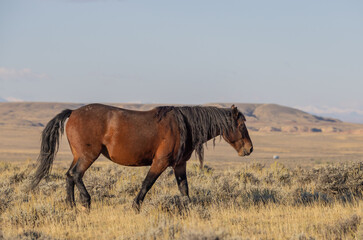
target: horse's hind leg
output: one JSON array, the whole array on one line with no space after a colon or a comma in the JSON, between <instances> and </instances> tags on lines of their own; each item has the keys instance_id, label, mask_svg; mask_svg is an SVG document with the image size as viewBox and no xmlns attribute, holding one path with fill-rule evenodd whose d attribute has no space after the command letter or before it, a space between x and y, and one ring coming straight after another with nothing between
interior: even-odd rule
<instances>
[{"instance_id":1,"label":"horse's hind leg","mask_svg":"<svg viewBox=\"0 0 363 240\"><path fill-rule=\"evenodd\" d=\"M70 201L74 203L74 185L76 185L80 193L80 197L81 203L85 208L89 209L90 207L91 202L91 198L84 184L82 179L85 172L92 164L95 160L96 159L90 160L85 159L87 158L79 158L76 164L68 171L67 176L67 186L70 192L69 191L70 197Z\"/></svg>"},{"instance_id":2,"label":"horse's hind leg","mask_svg":"<svg viewBox=\"0 0 363 240\"><path fill-rule=\"evenodd\" d=\"M70 168L67 172L66 174L67 178L66 185L67 196L66 200L70 207L74 207L75 206L75 202L74 191L75 182L71 174L70 175L70 170L71 170L74 164L73 162Z\"/></svg>"}]
</instances>

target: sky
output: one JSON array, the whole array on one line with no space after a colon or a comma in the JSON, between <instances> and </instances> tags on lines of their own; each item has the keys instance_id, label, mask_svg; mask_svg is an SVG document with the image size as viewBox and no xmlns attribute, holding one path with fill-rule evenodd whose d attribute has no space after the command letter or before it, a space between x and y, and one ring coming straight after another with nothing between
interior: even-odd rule
<instances>
[{"instance_id":1,"label":"sky","mask_svg":"<svg viewBox=\"0 0 363 240\"><path fill-rule=\"evenodd\" d=\"M294 107L317 114L335 114L340 112L347 116L354 115L357 122L363 121L363 1L308 0L304 1L287 1L200 0L194 1L156 0L0 0L0 99L12 101L91 102L114 102L199 104L215 102L273 103Z\"/></svg>"}]
</instances>

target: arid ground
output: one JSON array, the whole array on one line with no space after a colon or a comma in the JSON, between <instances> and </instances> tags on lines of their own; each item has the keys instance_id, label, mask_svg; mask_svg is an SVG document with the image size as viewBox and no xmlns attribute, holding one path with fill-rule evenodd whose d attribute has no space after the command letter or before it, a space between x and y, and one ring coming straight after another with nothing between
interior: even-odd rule
<instances>
[{"instance_id":1,"label":"arid ground","mask_svg":"<svg viewBox=\"0 0 363 240\"><path fill-rule=\"evenodd\" d=\"M68 209L65 203L65 173L72 160L67 141L64 135L51 176L42 181L35 193L24 192L30 174L34 170L40 142L40 133L47 121L64 108L75 108L80 104L1 103L0 108L0 239L61 239L363 239L363 191L363 125L349 124L332 119L323 119L293 110L275 106L241 106L247 116L247 123L254 146L253 155L242 158L223 140L216 139L216 146L209 142L206 149L205 160L206 167L201 171L194 156L189 162L187 172L189 180L191 201L180 197L171 169L166 171L158 180L146 197L140 213L135 213L131 208L132 200L135 196L147 171L148 167L134 168L119 166L101 157L85 175L85 183L92 197L92 209L88 214L80 208ZM145 106L136 105L132 107L144 110ZM279 159L272 158L279 155Z\"/></svg>"}]
</instances>

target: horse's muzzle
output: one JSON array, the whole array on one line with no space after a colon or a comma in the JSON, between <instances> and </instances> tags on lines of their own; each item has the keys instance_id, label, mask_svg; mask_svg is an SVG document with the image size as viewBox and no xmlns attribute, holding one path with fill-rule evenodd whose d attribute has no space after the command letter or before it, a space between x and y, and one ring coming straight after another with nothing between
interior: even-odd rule
<instances>
[{"instance_id":1,"label":"horse's muzzle","mask_svg":"<svg viewBox=\"0 0 363 240\"><path fill-rule=\"evenodd\" d=\"M249 150L249 151L244 148L243 147L243 151L239 151L238 155L244 157L242 156L247 156L251 154L253 151L253 146L252 145L250 149Z\"/></svg>"}]
</instances>

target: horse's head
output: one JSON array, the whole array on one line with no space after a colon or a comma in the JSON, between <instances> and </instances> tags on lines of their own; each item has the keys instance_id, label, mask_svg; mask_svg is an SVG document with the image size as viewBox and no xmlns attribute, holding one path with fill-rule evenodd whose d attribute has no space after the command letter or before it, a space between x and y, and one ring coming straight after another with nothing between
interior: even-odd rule
<instances>
[{"instance_id":1,"label":"horse's head","mask_svg":"<svg viewBox=\"0 0 363 240\"><path fill-rule=\"evenodd\" d=\"M253 149L252 140L251 142L247 128L245 124L246 119L242 113L238 111L237 106L236 108L233 104L231 107L231 119L235 127L234 129L230 129L229 132L227 132L223 133L223 137L225 140L227 142L238 152L239 156L244 156L249 155L252 153Z\"/></svg>"}]
</instances>

